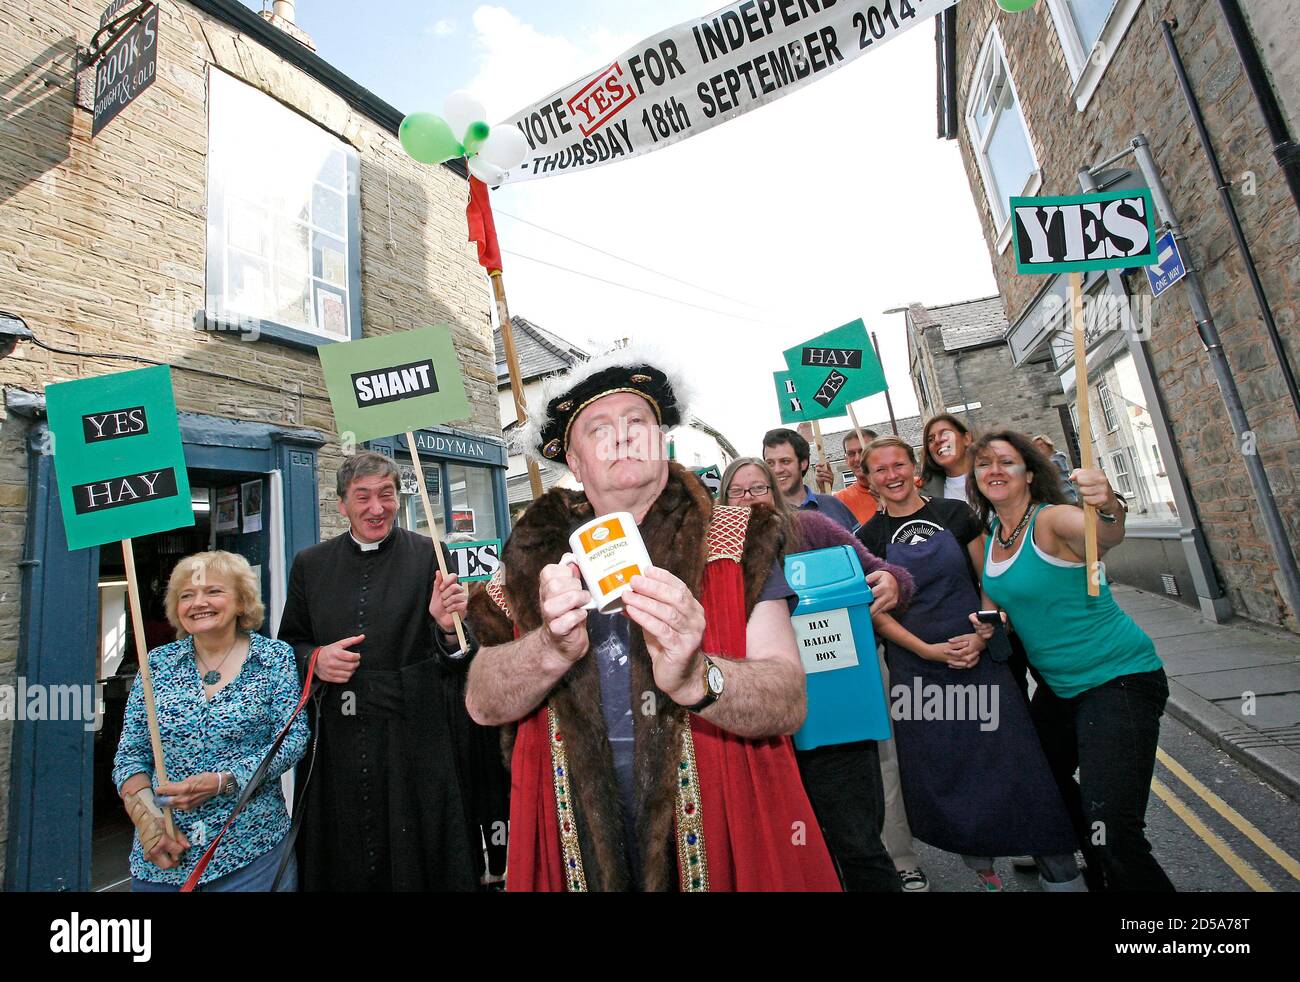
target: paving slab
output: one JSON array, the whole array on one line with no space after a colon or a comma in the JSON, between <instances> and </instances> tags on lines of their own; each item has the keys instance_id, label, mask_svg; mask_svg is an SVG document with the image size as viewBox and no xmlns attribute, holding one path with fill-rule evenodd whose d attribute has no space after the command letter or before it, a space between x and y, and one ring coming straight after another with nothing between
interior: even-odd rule
<instances>
[{"instance_id":1,"label":"paving slab","mask_svg":"<svg viewBox=\"0 0 1300 982\"><path fill-rule=\"evenodd\" d=\"M1114 599L1153 639L1169 676L1170 698L1165 711L1277 788L1295 798L1300 798L1300 639L1238 624L1215 624L1203 619L1197 610L1117 583L1113 588ZM1253 715L1244 715L1243 692L1255 693Z\"/></svg>"},{"instance_id":2,"label":"paving slab","mask_svg":"<svg viewBox=\"0 0 1300 982\"><path fill-rule=\"evenodd\" d=\"M1258 694L1300 693L1300 663L1292 662L1291 664L1269 665L1252 668L1224 670L1180 675L1178 680L1201 697L1214 701L1220 699L1236 698L1249 691Z\"/></svg>"}]
</instances>

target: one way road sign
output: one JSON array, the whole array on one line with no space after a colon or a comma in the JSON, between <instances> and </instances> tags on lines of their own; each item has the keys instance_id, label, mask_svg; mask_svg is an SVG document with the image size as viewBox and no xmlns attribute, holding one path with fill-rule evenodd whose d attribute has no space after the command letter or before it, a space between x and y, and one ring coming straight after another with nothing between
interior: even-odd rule
<instances>
[{"instance_id":1,"label":"one way road sign","mask_svg":"<svg viewBox=\"0 0 1300 982\"><path fill-rule=\"evenodd\" d=\"M1158 297L1185 276L1186 271L1183 259L1171 232L1166 232L1156 241L1156 263L1145 267L1153 298Z\"/></svg>"}]
</instances>

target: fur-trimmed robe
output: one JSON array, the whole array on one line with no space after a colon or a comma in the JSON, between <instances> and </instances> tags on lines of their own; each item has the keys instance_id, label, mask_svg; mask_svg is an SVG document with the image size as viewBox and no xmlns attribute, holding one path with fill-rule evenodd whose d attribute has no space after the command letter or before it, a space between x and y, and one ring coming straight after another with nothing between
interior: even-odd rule
<instances>
[{"instance_id":1,"label":"fur-trimmed robe","mask_svg":"<svg viewBox=\"0 0 1300 982\"><path fill-rule=\"evenodd\" d=\"M602 712L597 660L589 656L578 661L552 692L549 701L562 723L580 844L588 890L633 890L626 858L618 787ZM642 865L640 889L653 891L678 889L675 811L682 730L690 717L657 688L641 628L630 625L631 686L635 722L634 765L638 844ZM483 646L505 643L541 625L537 588L542 567L557 561L567 549L567 537L576 526L596 516L582 492L556 488L537 500L516 526L504 550L505 596L513 623L483 588L473 591L468 616ZM666 487L639 527L653 563L675 574L699 597L706 567L707 534L714 504L700 482L673 462ZM808 812L807 843L798 849L802 861L813 856L813 875L772 880L776 883L809 882L814 889L838 889L830 860L795 770L785 779L784 754L794 765L788 737L748 742L773 749L776 768L763 772L792 787L752 789L760 808L767 793L777 794L785 810L797 796L796 813ZM778 515L766 505L751 509L743 556L744 614L746 621L784 545ZM641 692L654 692L654 715L644 713Z\"/></svg>"}]
</instances>

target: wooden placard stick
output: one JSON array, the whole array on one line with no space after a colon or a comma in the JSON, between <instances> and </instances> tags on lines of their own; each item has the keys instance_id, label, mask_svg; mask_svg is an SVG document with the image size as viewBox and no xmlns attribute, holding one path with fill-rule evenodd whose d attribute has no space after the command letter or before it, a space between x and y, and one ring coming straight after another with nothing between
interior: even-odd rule
<instances>
[{"instance_id":1,"label":"wooden placard stick","mask_svg":"<svg viewBox=\"0 0 1300 982\"><path fill-rule=\"evenodd\" d=\"M133 550L133 540L129 538L121 540L121 545L127 579L129 604L145 707L147 722L154 760L154 765L159 785L169 783L157 715L142 614ZM167 835L172 838L176 836L171 807L167 806L163 810Z\"/></svg>"},{"instance_id":2,"label":"wooden placard stick","mask_svg":"<svg viewBox=\"0 0 1300 982\"><path fill-rule=\"evenodd\" d=\"M1069 283L1072 318L1075 364L1076 399L1081 467L1092 470L1095 466L1091 435L1083 302L1083 272L1070 272ZM1084 504L1085 561L1088 572L1087 591L1089 596L1098 596L1101 573L1098 557L1097 530L1097 515L1094 506Z\"/></svg>"},{"instance_id":3,"label":"wooden placard stick","mask_svg":"<svg viewBox=\"0 0 1300 982\"><path fill-rule=\"evenodd\" d=\"M865 454L868 443L857 419L855 411L851 403L847 405L849 416L862 453ZM863 462L860 467L866 462L864 457Z\"/></svg>"},{"instance_id":4,"label":"wooden placard stick","mask_svg":"<svg viewBox=\"0 0 1300 982\"><path fill-rule=\"evenodd\" d=\"M500 269L490 272L498 315L517 420L521 426L527 419L527 406L522 384L502 274ZM536 461L529 457L526 459L533 500L537 499L543 495L543 486L540 470Z\"/></svg>"},{"instance_id":5,"label":"wooden placard stick","mask_svg":"<svg viewBox=\"0 0 1300 982\"><path fill-rule=\"evenodd\" d=\"M823 463L827 462L821 430L818 420L811 420L815 443L819 457L819 462ZM820 493L830 493L833 484L829 487L819 480L817 481Z\"/></svg>"},{"instance_id":6,"label":"wooden placard stick","mask_svg":"<svg viewBox=\"0 0 1300 982\"><path fill-rule=\"evenodd\" d=\"M439 569L445 578L449 573L441 544L441 540L428 492L420 460L417 453L414 432L407 430L406 438L426 519L428 524ZM457 613L452 612L453 625L461 651L467 651L467 643L460 617Z\"/></svg>"}]
</instances>

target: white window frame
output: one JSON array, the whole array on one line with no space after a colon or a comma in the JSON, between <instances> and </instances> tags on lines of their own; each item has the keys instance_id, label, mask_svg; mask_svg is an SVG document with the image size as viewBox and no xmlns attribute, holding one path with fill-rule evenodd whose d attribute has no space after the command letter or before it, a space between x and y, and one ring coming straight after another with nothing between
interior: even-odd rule
<instances>
[{"instance_id":1,"label":"white window frame","mask_svg":"<svg viewBox=\"0 0 1300 982\"><path fill-rule=\"evenodd\" d=\"M1119 492L1125 496L1126 500L1135 496L1134 485L1132 478L1132 472L1129 466L1129 458L1125 447L1110 453L1112 467L1114 468L1113 483Z\"/></svg>"},{"instance_id":2,"label":"white window frame","mask_svg":"<svg viewBox=\"0 0 1300 982\"><path fill-rule=\"evenodd\" d=\"M1071 95L1078 111L1082 112L1090 102L1115 53L1132 23L1143 0L1116 0L1097 40L1090 50L1084 49L1066 0L1046 0L1074 85Z\"/></svg>"},{"instance_id":3,"label":"white window frame","mask_svg":"<svg viewBox=\"0 0 1300 982\"><path fill-rule=\"evenodd\" d=\"M211 65L208 75L208 129L209 133L204 328L208 330L245 330L247 325L255 326L260 337L314 351L322 344L361 338L361 234L359 182L360 162L357 150L318 122L303 116L243 79ZM253 106L271 122L285 121L340 156L343 169L341 185L331 185L317 178L307 190L313 193L315 188L342 200L343 233L322 226L314 214L304 217L275 212L258 203L242 206L259 214L264 229L286 226L305 229L307 266L304 278L311 319L306 323L281 323L268 294L277 281L276 250L251 251L230 241L230 215L247 195L246 187L232 185L222 163L247 142L233 127L229 118L238 100L246 100L245 112ZM267 271L261 309L252 312L230 302L231 264L240 259L261 264ZM316 242L341 243L341 268L341 280L315 270ZM342 307L343 331L328 331L323 327L323 298L334 298ZM275 165L275 149L253 144L245 152L260 156L268 167Z\"/></svg>"},{"instance_id":4,"label":"white window frame","mask_svg":"<svg viewBox=\"0 0 1300 982\"><path fill-rule=\"evenodd\" d=\"M1097 386L1099 404L1102 411L1107 433L1115 433L1119 427L1119 418L1114 406L1114 401L1107 382L1103 380Z\"/></svg>"},{"instance_id":5,"label":"white window frame","mask_svg":"<svg viewBox=\"0 0 1300 982\"><path fill-rule=\"evenodd\" d=\"M1008 194L1008 198L1015 196L1033 196L1042 185L1042 172L1033 137L1007 61L1005 48L997 28L994 24L985 39L968 89L965 108L965 121L972 152L980 172L994 227L998 230L994 246L999 254L1005 252L1011 241L1012 227L1008 201L996 200L991 191L996 185L987 161L987 145L1006 106L1001 104L995 111L986 133L981 135L975 121L975 107L982 94L980 84L990 57L998 57L1005 72L1007 85L1020 109L1020 118L1024 128L1025 137L1034 166L1022 188Z\"/></svg>"}]
</instances>

